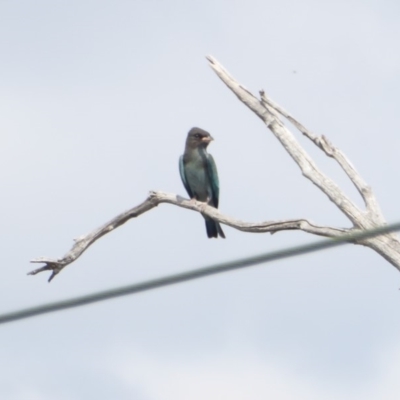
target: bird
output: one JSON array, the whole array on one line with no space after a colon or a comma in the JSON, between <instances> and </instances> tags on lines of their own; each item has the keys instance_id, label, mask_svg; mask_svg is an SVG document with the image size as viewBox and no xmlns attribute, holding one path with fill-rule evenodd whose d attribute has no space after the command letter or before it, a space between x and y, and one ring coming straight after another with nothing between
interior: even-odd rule
<instances>
[{"instance_id":1,"label":"bird","mask_svg":"<svg viewBox=\"0 0 400 400\"><path fill-rule=\"evenodd\" d=\"M188 133L186 141L184 153L179 160L179 169L181 178L184 186L190 198L206 203L211 206L218 208L219 200L219 180L216 165L212 155L207 152L207 147L214 138L206 131L197 127L193 127ZM218 236L225 238L225 235L219 223L204 215L207 234L208 238L218 238Z\"/></svg>"}]
</instances>

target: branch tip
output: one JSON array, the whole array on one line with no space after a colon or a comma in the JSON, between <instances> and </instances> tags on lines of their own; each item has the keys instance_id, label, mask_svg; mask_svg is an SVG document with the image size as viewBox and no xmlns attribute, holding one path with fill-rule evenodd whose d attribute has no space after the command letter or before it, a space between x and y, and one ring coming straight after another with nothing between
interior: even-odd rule
<instances>
[{"instance_id":1,"label":"branch tip","mask_svg":"<svg viewBox=\"0 0 400 400\"><path fill-rule=\"evenodd\" d=\"M211 64L215 64L215 60L213 56L209 55L207 55L206 58Z\"/></svg>"}]
</instances>

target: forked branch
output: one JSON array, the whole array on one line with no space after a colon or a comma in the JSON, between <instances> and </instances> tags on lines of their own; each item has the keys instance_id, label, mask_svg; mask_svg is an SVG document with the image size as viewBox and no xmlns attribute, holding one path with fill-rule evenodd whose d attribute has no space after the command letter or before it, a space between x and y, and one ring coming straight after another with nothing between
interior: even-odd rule
<instances>
[{"instance_id":1,"label":"forked branch","mask_svg":"<svg viewBox=\"0 0 400 400\"><path fill-rule=\"evenodd\" d=\"M333 146L324 136L318 137L313 134L287 112L266 96L264 91L260 92L261 98L259 99L235 80L214 57L207 57L211 67L217 75L232 92L265 123L268 128L276 137L301 170L304 176L320 189L352 223L354 229L372 229L376 227L385 225L386 223L376 198L371 189L364 181L342 152ZM329 156L335 159L353 183L361 195L366 205L366 210L359 209L331 179L321 172L315 163L280 120L279 115L283 116ZM366 240L361 243L376 251L393 265L400 270L400 243L395 233L391 233Z\"/></svg>"},{"instance_id":2,"label":"forked branch","mask_svg":"<svg viewBox=\"0 0 400 400\"><path fill-rule=\"evenodd\" d=\"M331 144L325 136L317 136L312 133L286 111L266 96L265 91L260 91L260 100L240 84L212 57L207 57L212 68L218 76L232 92L264 122L270 131L274 134L291 157L298 165L304 176L320 189L352 223L353 228L341 228L322 226L317 225L305 219L278 221L270 221L255 223L244 222L222 214L218 210L203 203L192 200L185 199L177 195L160 192L151 192L145 201L137 206L117 216L107 223L90 233L76 239L71 249L61 259L54 259L43 257L32 260L31 263L44 263L45 265L30 272L31 276L41 272L51 271L49 282L64 268L78 258L95 242L103 236L117 228L129 220L137 217L162 203L167 203L201 213L210 217L219 222L244 232L259 233L269 232L273 233L285 230L299 230L316 235L336 238L348 233L365 229L371 229L385 225L385 221L376 198L371 189L364 181L342 152ZM364 201L366 209L362 210L357 207L334 181L321 172L313 160L300 145L292 134L281 121L280 116L284 117L317 146L329 157L333 158L344 171L357 189ZM400 270L400 243L395 233L387 233L374 238L354 240L353 243L370 247Z\"/></svg>"}]
</instances>

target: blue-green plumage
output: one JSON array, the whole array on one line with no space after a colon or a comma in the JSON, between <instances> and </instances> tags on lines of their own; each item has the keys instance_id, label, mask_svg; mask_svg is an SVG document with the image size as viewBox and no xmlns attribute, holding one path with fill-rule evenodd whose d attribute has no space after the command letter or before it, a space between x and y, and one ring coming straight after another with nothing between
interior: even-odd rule
<instances>
[{"instance_id":1,"label":"blue-green plumage","mask_svg":"<svg viewBox=\"0 0 400 400\"><path fill-rule=\"evenodd\" d=\"M192 128L189 132L187 137L184 154L180 157L179 164L179 169L182 181L189 196L199 201L205 202L213 207L218 208L219 198L219 183L216 165L213 158L207 151L207 146L213 139L209 133L199 128ZM203 215L205 219L206 223L207 234L209 238L221 236L222 238L226 238L219 223Z\"/></svg>"}]
</instances>

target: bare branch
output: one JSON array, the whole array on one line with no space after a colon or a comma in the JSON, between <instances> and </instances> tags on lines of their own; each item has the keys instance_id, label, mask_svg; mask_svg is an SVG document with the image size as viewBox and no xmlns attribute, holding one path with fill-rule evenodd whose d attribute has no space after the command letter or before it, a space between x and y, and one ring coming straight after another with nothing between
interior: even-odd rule
<instances>
[{"instance_id":1,"label":"bare branch","mask_svg":"<svg viewBox=\"0 0 400 400\"><path fill-rule=\"evenodd\" d=\"M244 232L261 233L266 232L273 233L285 230L299 230L316 235L335 238L354 232L381 227L386 224L374 194L341 151L334 147L324 136L318 137L313 134L283 109L266 96L264 92L260 92L262 100L258 99L232 77L228 73L214 58L208 57L210 65L223 82L231 89L233 93L257 115L275 135L288 153L298 165L304 176L317 186L350 220L353 224L353 228L336 228L316 225L308 220L302 219L253 223L244 222L222 214L216 209L198 201L185 199L179 196L162 192L151 192L146 200L137 206L121 214L94 231L77 239L71 249L61 259L54 259L43 257L32 260L31 263L44 263L45 265L28 273L32 276L45 271L51 271L49 282L64 268L78 258L96 241L106 234L117 228L132 218L137 217L162 203L167 203L203 214L219 222ZM280 119L280 114L287 119L328 156L334 158L343 169L360 193L364 200L367 208L367 212L359 209L331 179L321 172L311 158L296 140ZM374 238L352 239L352 243L370 247L400 270L400 243L395 233L386 233Z\"/></svg>"},{"instance_id":2,"label":"bare branch","mask_svg":"<svg viewBox=\"0 0 400 400\"><path fill-rule=\"evenodd\" d=\"M126 222L130 219L136 217L157 206L160 203L153 201L151 194L144 202L133 208L117 216L107 223L88 234L75 239L74 240L75 243L71 249L60 259L54 259L43 257L31 260L32 263L45 263L46 265L40 268L33 270L27 275L35 275L44 271L53 271L48 281L51 281L63 268L71 263L81 256L82 254L87 248L104 235L112 231Z\"/></svg>"},{"instance_id":3,"label":"bare branch","mask_svg":"<svg viewBox=\"0 0 400 400\"><path fill-rule=\"evenodd\" d=\"M262 90L261 95L261 100L258 99L231 76L217 60L212 57L207 57L211 67L218 76L235 95L260 118L277 138L302 171L303 175L318 187L350 220L353 224L355 229L373 229L386 223L377 201L371 189L364 181L341 151L333 146L324 136L318 137L313 134L283 109L266 96ZM367 211L360 210L331 179L321 172L307 153L296 140L292 134L283 124L277 116L282 115L292 123L307 137L311 140L330 157L334 158L346 173L362 196L366 205ZM381 255L400 271L400 242L395 232L377 237L356 242L374 250Z\"/></svg>"},{"instance_id":4,"label":"bare branch","mask_svg":"<svg viewBox=\"0 0 400 400\"><path fill-rule=\"evenodd\" d=\"M363 214L338 186L334 181L329 178L319 170L312 159L300 145L292 134L275 115L268 111L262 102L241 85L212 57L207 57L211 67L222 81L230 88L237 97L253 111L256 115L260 117L281 143L285 149L301 169L303 175L307 178L326 194L331 201L348 217L355 227L363 228Z\"/></svg>"},{"instance_id":5,"label":"bare branch","mask_svg":"<svg viewBox=\"0 0 400 400\"><path fill-rule=\"evenodd\" d=\"M305 136L309 139L328 156L336 160L352 182L362 197L369 213L373 213L376 217L383 218L383 215L378 204L377 200L370 187L367 185L351 163L347 158L342 151L332 145L332 144L324 135L320 136L315 135L285 110L266 95L264 91L260 91L261 100L263 104L286 118Z\"/></svg>"},{"instance_id":6,"label":"bare branch","mask_svg":"<svg viewBox=\"0 0 400 400\"><path fill-rule=\"evenodd\" d=\"M31 260L32 263L45 263L45 266L41 267L30 272L29 275L35 275L41 272L47 271L51 271L50 281L64 268L78 258L96 241L106 234L112 231L125 223L131 218L135 218L144 213L152 209L162 203L167 203L201 213L210 217L219 222L234 228L245 232L262 233L268 232L273 233L285 230L299 230L313 234L326 237L338 237L350 231L345 228L336 228L319 226L304 219L279 221L269 221L258 223L251 223L245 222L223 215L216 209L204 203L192 200L185 199L177 195L161 192L150 192L148 198L143 202L137 206L119 215L100 227L91 232L76 239L72 248L60 259L54 259L43 257Z\"/></svg>"}]
</instances>

